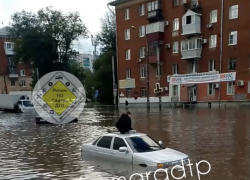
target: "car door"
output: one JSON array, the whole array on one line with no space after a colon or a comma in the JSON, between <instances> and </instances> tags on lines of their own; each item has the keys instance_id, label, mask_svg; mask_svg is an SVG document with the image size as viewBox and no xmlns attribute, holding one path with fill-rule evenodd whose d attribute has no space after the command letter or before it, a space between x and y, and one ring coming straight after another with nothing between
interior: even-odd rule
<instances>
[{"instance_id":1,"label":"car door","mask_svg":"<svg viewBox=\"0 0 250 180\"><path fill-rule=\"evenodd\" d=\"M133 153L129 147L127 145L124 140L124 139L118 137L114 137L114 139L111 153L112 155L112 159L114 159L114 160L129 164L132 164L132 161ZM128 148L128 152L120 152L119 149L121 147L126 147Z\"/></svg>"},{"instance_id":2,"label":"car door","mask_svg":"<svg viewBox=\"0 0 250 180\"><path fill-rule=\"evenodd\" d=\"M95 147L94 150L94 156L98 158L106 159L110 159L111 157L111 141L112 143L113 136L103 136L98 142Z\"/></svg>"}]
</instances>

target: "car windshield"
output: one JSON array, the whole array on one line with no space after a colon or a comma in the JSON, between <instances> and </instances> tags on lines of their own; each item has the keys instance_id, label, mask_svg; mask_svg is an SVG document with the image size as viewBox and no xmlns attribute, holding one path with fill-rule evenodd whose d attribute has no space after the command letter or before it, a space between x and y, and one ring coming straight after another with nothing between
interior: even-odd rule
<instances>
[{"instance_id":1,"label":"car windshield","mask_svg":"<svg viewBox=\"0 0 250 180\"><path fill-rule=\"evenodd\" d=\"M34 107L34 105L30 102L32 101L23 101L23 106L28 107Z\"/></svg>"},{"instance_id":2,"label":"car windshield","mask_svg":"<svg viewBox=\"0 0 250 180\"><path fill-rule=\"evenodd\" d=\"M134 137L126 138L126 140L130 146L133 150L135 152L148 152L157 151L162 149L164 148L157 143L151 138L147 136L136 136Z\"/></svg>"}]
</instances>

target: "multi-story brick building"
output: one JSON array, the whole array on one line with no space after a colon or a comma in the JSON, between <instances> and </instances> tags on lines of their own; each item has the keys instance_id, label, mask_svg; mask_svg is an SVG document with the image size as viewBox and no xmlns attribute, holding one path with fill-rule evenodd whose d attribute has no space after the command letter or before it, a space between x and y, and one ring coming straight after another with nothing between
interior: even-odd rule
<instances>
[{"instance_id":1,"label":"multi-story brick building","mask_svg":"<svg viewBox=\"0 0 250 180\"><path fill-rule=\"evenodd\" d=\"M0 29L0 94L7 94L11 91L28 91L32 90L30 84L32 80L31 75L32 77L32 66L31 64L21 63L16 64L13 59L14 51L14 46L13 39L9 36L8 31L8 27L5 27Z\"/></svg>"},{"instance_id":2,"label":"multi-story brick building","mask_svg":"<svg viewBox=\"0 0 250 180\"><path fill-rule=\"evenodd\" d=\"M109 4L116 7L118 63L119 95L120 103L124 103L126 100L130 103L139 103L146 102L146 91L149 90L150 102L159 102L154 92L155 84L159 81L163 91L161 94L162 98L162 102L170 102L174 101L185 102L206 102L250 100L250 52L248 48L250 45L250 16L245 15L249 12L250 1L242 0L160 0L153 1L145 0L117 0ZM211 83L207 83L183 85L169 85L169 75L179 74L201 73L203 71L205 74L214 73L236 72L236 80L231 82ZM161 64L160 73L157 72L157 61ZM147 72L149 77L149 84L147 84ZM147 69L147 61L149 65L149 72ZM160 74L160 81L156 76ZM148 53L144 50L148 48Z\"/></svg>"}]
</instances>

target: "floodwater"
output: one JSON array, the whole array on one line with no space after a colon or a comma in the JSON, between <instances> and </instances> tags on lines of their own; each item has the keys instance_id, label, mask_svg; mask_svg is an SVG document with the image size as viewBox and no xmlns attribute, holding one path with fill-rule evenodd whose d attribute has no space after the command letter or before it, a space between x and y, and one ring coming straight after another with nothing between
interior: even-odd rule
<instances>
[{"instance_id":1,"label":"floodwater","mask_svg":"<svg viewBox=\"0 0 250 180\"><path fill-rule=\"evenodd\" d=\"M82 144L94 139L100 135L106 133L107 129L113 126L114 122L119 114L116 112L102 112L92 109L85 109L78 123L62 125L36 125L32 115L4 113L0 113L0 180L37 180L49 179L58 180L80 180L80 177L85 180L92 180L111 179L111 177L122 176L125 171L119 167L105 166L105 162L92 164L91 162L82 162L80 154L80 149ZM246 109L230 109L226 110L210 109L196 109L192 110L178 109L167 109L160 113L156 111L150 113L140 109L132 109L134 123L134 127L138 131L146 133L155 139L163 141L164 146L181 151L189 155L194 164L202 160L207 160L211 165L211 171L206 175L200 175L201 180L250 180L250 111ZM193 176L187 171L185 180L199 180L197 172L193 170ZM203 172L207 170L203 167ZM174 179L170 175L170 179Z\"/></svg>"}]
</instances>

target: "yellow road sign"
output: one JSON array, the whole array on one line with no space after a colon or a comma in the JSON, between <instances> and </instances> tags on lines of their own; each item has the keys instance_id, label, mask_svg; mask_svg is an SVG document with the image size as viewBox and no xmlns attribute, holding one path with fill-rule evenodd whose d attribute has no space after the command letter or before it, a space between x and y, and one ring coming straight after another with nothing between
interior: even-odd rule
<instances>
[{"instance_id":1,"label":"yellow road sign","mask_svg":"<svg viewBox=\"0 0 250 180\"><path fill-rule=\"evenodd\" d=\"M44 102L46 102L48 106L50 106L51 109L54 110L55 113L60 116L77 98L61 81L59 81L45 94L44 94L42 98Z\"/></svg>"}]
</instances>

